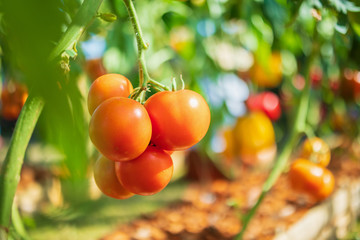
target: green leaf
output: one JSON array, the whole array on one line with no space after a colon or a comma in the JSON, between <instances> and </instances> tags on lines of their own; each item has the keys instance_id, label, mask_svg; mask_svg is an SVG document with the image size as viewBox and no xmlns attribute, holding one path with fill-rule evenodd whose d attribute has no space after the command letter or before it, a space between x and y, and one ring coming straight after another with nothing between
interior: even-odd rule
<instances>
[{"instance_id":1,"label":"green leaf","mask_svg":"<svg viewBox=\"0 0 360 240\"><path fill-rule=\"evenodd\" d=\"M75 58L77 56L77 52L73 49L69 49L64 51L66 55L67 54L70 58Z\"/></svg>"},{"instance_id":2,"label":"green leaf","mask_svg":"<svg viewBox=\"0 0 360 240\"><path fill-rule=\"evenodd\" d=\"M345 0L329 0L330 4L334 6L337 11L345 14L349 11L354 12L360 12L360 6L356 6L354 2L349 1Z\"/></svg>"},{"instance_id":3,"label":"green leaf","mask_svg":"<svg viewBox=\"0 0 360 240\"><path fill-rule=\"evenodd\" d=\"M329 0L330 4L333 5L338 12L347 13L347 9L345 4L344 1L345 0Z\"/></svg>"},{"instance_id":4,"label":"green leaf","mask_svg":"<svg viewBox=\"0 0 360 240\"><path fill-rule=\"evenodd\" d=\"M117 20L117 16L115 14L109 13L100 13L99 17L103 20L107 22L113 22Z\"/></svg>"},{"instance_id":5,"label":"green leaf","mask_svg":"<svg viewBox=\"0 0 360 240\"><path fill-rule=\"evenodd\" d=\"M340 14L338 18L338 21L335 26L336 31L337 31L342 34L346 34L348 30L349 27L347 15L343 14Z\"/></svg>"},{"instance_id":6,"label":"green leaf","mask_svg":"<svg viewBox=\"0 0 360 240\"><path fill-rule=\"evenodd\" d=\"M347 9L348 11L353 12L360 12L360 6L355 5L355 3L353 2L347 1L346 3Z\"/></svg>"},{"instance_id":7,"label":"green leaf","mask_svg":"<svg viewBox=\"0 0 360 240\"><path fill-rule=\"evenodd\" d=\"M360 36L360 14L352 12L349 12L348 15L349 21L355 33L359 36Z\"/></svg>"}]
</instances>

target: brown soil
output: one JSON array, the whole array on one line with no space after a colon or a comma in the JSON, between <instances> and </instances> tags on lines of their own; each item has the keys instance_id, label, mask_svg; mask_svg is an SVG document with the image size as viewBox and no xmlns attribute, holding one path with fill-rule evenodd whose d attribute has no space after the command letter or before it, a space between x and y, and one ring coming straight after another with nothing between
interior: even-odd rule
<instances>
[{"instance_id":1,"label":"brown soil","mask_svg":"<svg viewBox=\"0 0 360 240\"><path fill-rule=\"evenodd\" d=\"M116 231L102 238L102 240L152 239L157 240L223 240L232 239L241 229L241 216L248 211L255 202L260 193L262 185L267 176L263 173L252 173L248 171L243 171L239 179L232 181L218 179L205 184L197 182L190 184L182 200L153 213L142 217L124 225L119 226ZM283 231L302 217L309 209L318 203L308 197L293 191L288 184L286 173L280 177L264 200L250 224L243 239L250 240L260 239L264 240L271 239L279 232ZM349 181L360 178L360 164L358 160L340 159L333 160L329 168L334 174L337 187Z\"/></svg>"}]
</instances>

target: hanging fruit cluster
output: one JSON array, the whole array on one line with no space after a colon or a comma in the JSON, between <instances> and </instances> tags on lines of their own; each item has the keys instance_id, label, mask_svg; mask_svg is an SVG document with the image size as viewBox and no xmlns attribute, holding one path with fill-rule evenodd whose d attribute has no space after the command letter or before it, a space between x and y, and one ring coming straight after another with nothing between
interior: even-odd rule
<instances>
[{"instance_id":1,"label":"hanging fruit cluster","mask_svg":"<svg viewBox=\"0 0 360 240\"><path fill-rule=\"evenodd\" d=\"M184 150L191 147L197 143L205 136L210 124L210 110L204 98L199 94L190 90L168 91L157 92L146 100L144 105L132 98L133 87L128 79L118 74L106 74L95 80L90 88L88 96L88 111L92 115L89 126L89 133L91 141L102 155L94 165L94 177L98 186L103 193L113 198L124 199L136 194L141 195L152 195L162 190L170 181L173 171L173 163L170 155L172 151Z\"/></svg>"},{"instance_id":2,"label":"hanging fruit cluster","mask_svg":"<svg viewBox=\"0 0 360 240\"><path fill-rule=\"evenodd\" d=\"M318 202L325 199L333 192L335 179L331 171L326 168L330 161L330 149L326 143L320 138L314 137L306 140L302 146L300 158L296 159L292 164L290 168L289 175L289 180L292 187L297 191L307 194Z\"/></svg>"}]
</instances>

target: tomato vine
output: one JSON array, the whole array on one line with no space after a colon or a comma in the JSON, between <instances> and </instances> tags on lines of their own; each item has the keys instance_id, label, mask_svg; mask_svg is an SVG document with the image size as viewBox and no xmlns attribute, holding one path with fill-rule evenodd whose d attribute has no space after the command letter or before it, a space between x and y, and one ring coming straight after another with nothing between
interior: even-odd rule
<instances>
[{"instance_id":1,"label":"tomato vine","mask_svg":"<svg viewBox=\"0 0 360 240\"><path fill-rule=\"evenodd\" d=\"M132 94L131 98L136 100L142 103L145 101L145 93L148 89L148 85L149 83L157 89L164 90L171 90L167 86L151 78L148 72L146 64L145 55L145 50L148 49L149 45L145 40L143 35L134 4L132 0L123 0L128 12L134 31L137 43L138 51L139 76L139 87L135 89Z\"/></svg>"}]
</instances>

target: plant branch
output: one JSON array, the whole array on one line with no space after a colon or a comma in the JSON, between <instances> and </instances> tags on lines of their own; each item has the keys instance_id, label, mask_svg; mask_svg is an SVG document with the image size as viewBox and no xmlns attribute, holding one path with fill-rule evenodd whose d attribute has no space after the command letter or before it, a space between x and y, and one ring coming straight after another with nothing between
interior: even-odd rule
<instances>
[{"instance_id":1,"label":"plant branch","mask_svg":"<svg viewBox=\"0 0 360 240\"><path fill-rule=\"evenodd\" d=\"M234 238L237 240L241 240L251 220L254 216L258 208L262 202L266 195L271 189L276 182L279 177L286 167L288 161L294 147L297 144L302 133L306 132L306 121L309 103L310 95L310 84L309 69L317 52L315 48L307 60L307 64L305 67L305 71L306 81L305 86L301 95L298 107L296 113L295 121L291 130L288 138L286 142L278 156L276 161L270 173L263 186L262 191L257 201L253 207L249 211L244 218L243 222L243 226L241 232Z\"/></svg>"},{"instance_id":2,"label":"plant branch","mask_svg":"<svg viewBox=\"0 0 360 240\"><path fill-rule=\"evenodd\" d=\"M53 60L58 57L66 50L75 48L77 43L81 36L90 24L95 18L97 16L97 12L103 0L84 0L84 1L74 18L72 22L57 44L53 50L50 55L50 60Z\"/></svg>"},{"instance_id":3,"label":"plant branch","mask_svg":"<svg viewBox=\"0 0 360 240\"><path fill-rule=\"evenodd\" d=\"M0 229L6 237L10 225L11 211L14 197L18 183L20 179L20 173L26 149L44 105L44 100L39 97L35 97L30 94L26 102L23 107L16 124L6 156L1 170L0 179Z\"/></svg>"},{"instance_id":4,"label":"plant branch","mask_svg":"<svg viewBox=\"0 0 360 240\"><path fill-rule=\"evenodd\" d=\"M170 90L166 86L152 79L149 75L146 64L144 52L149 46L144 39L144 38L134 5L132 0L123 0L128 12L134 31L137 43L138 53L139 75L139 88L140 86L139 92L134 99L140 102L144 102L145 98L145 93L147 89L149 83L155 86L164 90Z\"/></svg>"}]
</instances>

